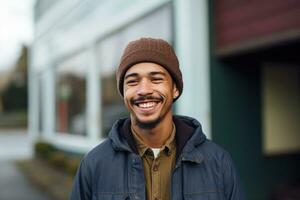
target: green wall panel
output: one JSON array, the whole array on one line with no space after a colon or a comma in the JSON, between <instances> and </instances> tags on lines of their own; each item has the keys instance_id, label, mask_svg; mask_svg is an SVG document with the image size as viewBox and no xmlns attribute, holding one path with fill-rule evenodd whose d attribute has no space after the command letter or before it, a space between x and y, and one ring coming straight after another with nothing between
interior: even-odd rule
<instances>
[{"instance_id":1,"label":"green wall panel","mask_svg":"<svg viewBox=\"0 0 300 200\"><path fill-rule=\"evenodd\" d=\"M214 48L213 1L210 1L211 57L211 99L212 121L212 139L230 152L236 165L246 191L247 198L250 200L267 200L273 188L281 184L292 183L300 179L300 155L272 156L273 157L264 156L262 152L262 138L261 99L261 59L252 59L246 56L237 56L232 59L221 59L216 56L214 52Z\"/></svg>"}]
</instances>

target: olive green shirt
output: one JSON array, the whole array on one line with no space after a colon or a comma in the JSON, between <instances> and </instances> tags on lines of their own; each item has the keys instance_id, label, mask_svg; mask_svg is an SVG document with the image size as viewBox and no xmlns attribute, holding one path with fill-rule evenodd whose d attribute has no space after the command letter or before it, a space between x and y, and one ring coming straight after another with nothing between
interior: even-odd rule
<instances>
[{"instance_id":1,"label":"olive green shirt","mask_svg":"<svg viewBox=\"0 0 300 200\"><path fill-rule=\"evenodd\" d=\"M175 135L176 129L173 123L173 129L171 134L164 145L160 149L158 156L155 159L152 149L145 144L140 137L132 128L132 132L136 142L138 151L143 161L144 175L145 175L147 200L170 200L171 185L170 180L171 182L171 173L174 168L175 164L176 152Z\"/></svg>"}]
</instances>

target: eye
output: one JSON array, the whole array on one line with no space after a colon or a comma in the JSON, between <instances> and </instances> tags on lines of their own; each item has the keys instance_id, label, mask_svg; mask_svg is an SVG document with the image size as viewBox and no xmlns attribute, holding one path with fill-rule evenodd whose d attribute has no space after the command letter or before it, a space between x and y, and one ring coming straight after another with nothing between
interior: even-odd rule
<instances>
[{"instance_id":1,"label":"eye","mask_svg":"<svg viewBox=\"0 0 300 200\"><path fill-rule=\"evenodd\" d=\"M152 80L153 83L161 83L163 80L163 78L159 77L154 77Z\"/></svg>"},{"instance_id":2,"label":"eye","mask_svg":"<svg viewBox=\"0 0 300 200\"><path fill-rule=\"evenodd\" d=\"M132 86L136 85L138 81L134 79L126 81L126 84L130 86Z\"/></svg>"}]
</instances>

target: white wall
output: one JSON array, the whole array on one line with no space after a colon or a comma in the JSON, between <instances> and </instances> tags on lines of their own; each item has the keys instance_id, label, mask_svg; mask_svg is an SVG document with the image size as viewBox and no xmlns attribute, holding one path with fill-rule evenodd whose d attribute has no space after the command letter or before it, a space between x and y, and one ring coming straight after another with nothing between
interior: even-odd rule
<instances>
[{"instance_id":1,"label":"white wall","mask_svg":"<svg viewBox=\"0 0 300 200\"><path fill-rule=\"evenodd\" d=\"M207 0L175 0L175 37L176 51L180 61L180 66L183 74L184 84L183 94L182 95L176 104L177 112L178 114L191 116L197 119L201 122L205 134L210 138L211 136L211 121L210 96L209 51L208 6Z\"/></svg>"}]
</instances>

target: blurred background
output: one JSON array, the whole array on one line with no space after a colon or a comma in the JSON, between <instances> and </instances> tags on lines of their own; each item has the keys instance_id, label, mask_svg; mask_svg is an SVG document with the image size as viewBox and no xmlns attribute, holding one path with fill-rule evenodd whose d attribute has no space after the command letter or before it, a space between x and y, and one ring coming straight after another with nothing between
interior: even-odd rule
<instances>
[{"instance_id":1,"label":"blurred background","mask_svg":"<svg viewBox=\"0 0 300 200\"><path fill-rule=\"evenodd\" d=\"M230 152L238 170L248 199L253 200L300 200L300 1L296 0L210 0L68 0L12 0L8 1L0 0L0 200L37 199L67 199L75 172L82 156L105 138L115 120L128 114L116 89L115 72L122 52L128 42L141 37L163 38L173 45L179 58L184 80L184 93L174 106L175 114L195 117L200 121L207 136Z\"/></svg>"}]
</instances>

